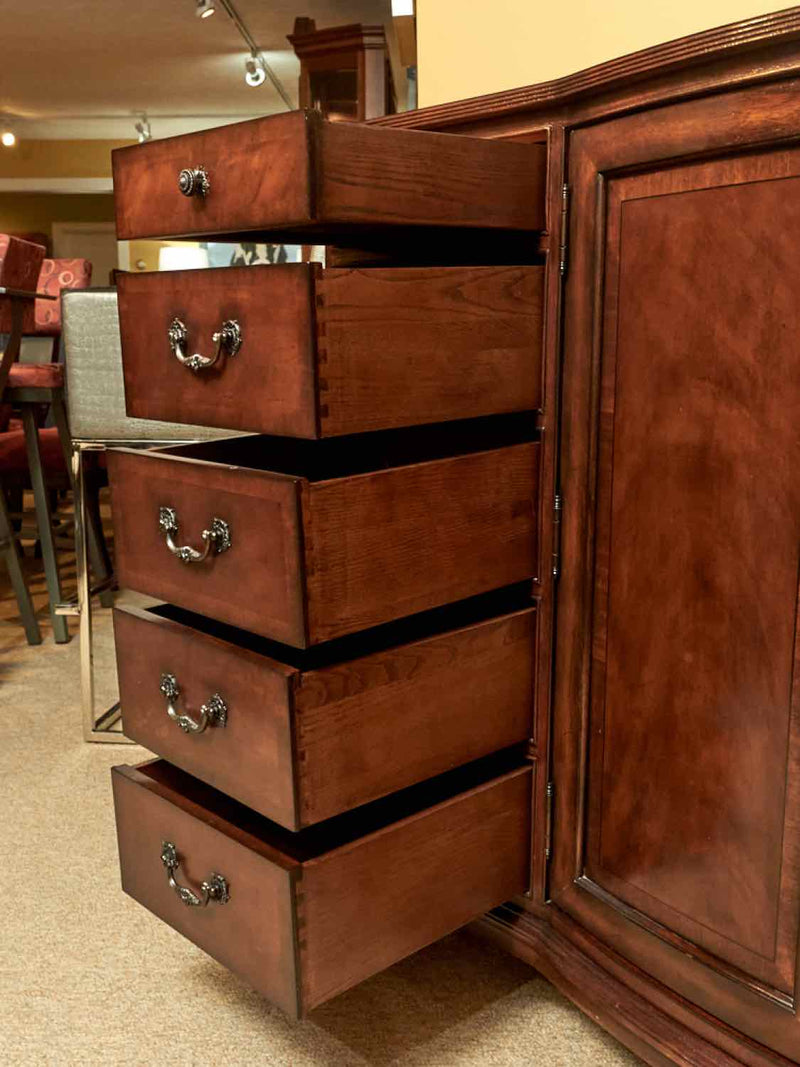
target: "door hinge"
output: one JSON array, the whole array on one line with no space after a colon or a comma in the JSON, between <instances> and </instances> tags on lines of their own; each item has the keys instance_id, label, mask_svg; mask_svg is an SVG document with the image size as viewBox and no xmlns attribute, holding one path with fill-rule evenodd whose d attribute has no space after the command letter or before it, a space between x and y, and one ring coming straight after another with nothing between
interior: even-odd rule
<instances>
[{"instance_id":1,"label":"door hinge","mask_svg":"<svg viewBox=\"0 0 800 1067\"><path fill-rule=\"evenodd\" d=\"M563 502L560 494L556 494L554 499L553 512L553 540L552 563L552 575L554 579L559 578L561 571L561 524L562 508Z\"/></svg>"},{"instance_id":2,"label":"door hinge","mask_svg":"<svg viewBox=\"0 0 800 1067\"><path fill-rule=\"evenodd\" d=\"M546 788L546 803L545 826L545 860L550 861L552 850L553 813L555 790L555 786L553 781L548 781Z\"/></svg>"},{"instance_id":3,"label":"door hinge","mask_svg":"<svg viewBox=\"0 0 800 1067\"><path fill-rule=\"evenodd\" d=\"M568 268L569 219L570 199L570 188L568 184L563 184L561 198L560 240L559 251L559 271L562 278L566 276Z\"/></svg>"}]
</instances>

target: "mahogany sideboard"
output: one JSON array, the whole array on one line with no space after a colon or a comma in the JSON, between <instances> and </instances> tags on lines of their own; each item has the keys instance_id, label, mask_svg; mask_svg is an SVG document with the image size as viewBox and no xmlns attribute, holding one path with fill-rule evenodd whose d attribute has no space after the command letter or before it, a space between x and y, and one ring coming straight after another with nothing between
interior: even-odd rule
<instances>
[{"instance_id":1,"label":"mahogany sideboard","mask_svg":"<svg viewBox=\"0 0 800 1067\"><path fill-rule=\"evenodd\" d=\"M124 727L164 759L114 773L124 888L292 1013L301 1013L464 922L527 961L649 1064L770 1067L800 1063L798 980L800 865L800 7L660 46L548 83L345 128L299 113L122 150L114 156L119 237L257 233L329 244L328 262L262 276L241 271L121 278L120 300L127 401L131 414L217 425L261 435L110 458L120 580L165 602L155 610L116 612ZM188 355L190 343L215 334L216 355ZM185 677L202 714L180 710ZM203 527L202 544L179 546L185 528ZM271 340L248 358L246 340L257 332Z\"/></svg>"}]
</instances>

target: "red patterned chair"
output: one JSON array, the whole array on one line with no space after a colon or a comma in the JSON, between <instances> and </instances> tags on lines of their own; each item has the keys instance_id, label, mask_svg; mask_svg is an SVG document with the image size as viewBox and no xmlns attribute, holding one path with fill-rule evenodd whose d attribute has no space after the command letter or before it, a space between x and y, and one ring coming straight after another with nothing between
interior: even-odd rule
<instances>
[{"instance_id":1,"label":"red patterned chair","mask_svg":"<svg viewBox=\"0 0 800 1067\"><path fill-rule=\"evenodd\" d=\"M91 263L83 259L43 259L37 281L36 291L52 299L37 299L33 308L33 323L28 308L22 332L26 335L53 337L52 361L48 363L22 364L13 361L8 369L5 389L0 388L0 399L21 411L23 428L0 434L0 469L6 487L18 487L30 484L33 491L55 640L59 643L69 641L67 619L56 611L62 599L58 563L53 540L49 489L73 487L71 440L67 422L64 389L64 365L56 362L61 334L61 293L66 289L86 289L91 281ZM101 579L110 576L110 565L99 530L92 524L87 530L94 569ZM43 406L50 408L55 426L40 430L38 416Z\"/></svg>"},{"instance_id":2,"label":"red patterned chair","mask_svg":"<svg viewBox=\"0 0 800 1067\"><path fill-rule=\"evenodd\" d=\"M85 259L52 259L44 258L38 279L37 292L50 296L57 296L59 300L51 301L40 299L35 301L35 327L31 332L38 336L50 336L54 337L52 356L52 363L57 361L61 330L61 308L60 293L65 290L88 288L91 282L92 272L92 263Z\"/></svg>"}]
</instances>

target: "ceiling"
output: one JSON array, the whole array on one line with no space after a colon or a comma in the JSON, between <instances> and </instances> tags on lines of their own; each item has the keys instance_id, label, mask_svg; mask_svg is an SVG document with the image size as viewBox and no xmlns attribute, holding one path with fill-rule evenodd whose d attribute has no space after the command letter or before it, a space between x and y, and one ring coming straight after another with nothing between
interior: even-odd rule
<instances>
[{"instance_id":1,"label":"ceiling","mask_svg":"<svg viewBox=\"0 0 800 1067\"><path fill-rule=\"evenodd\" d=\"M0 114L3 123L25 138L134 138L134 114L147 111L154 137L165 136L286 109L269 79L255 89L244 82L245 43L222 7L210 18L200 19L194 15L195 0L22 0L2 5L3 60L0 69ZM286 39L297 16L313 17L319 29L354 22L391 24L390 0L234 0L241 17L296 107L299 65Z\"/></svg>"}]
</instances>

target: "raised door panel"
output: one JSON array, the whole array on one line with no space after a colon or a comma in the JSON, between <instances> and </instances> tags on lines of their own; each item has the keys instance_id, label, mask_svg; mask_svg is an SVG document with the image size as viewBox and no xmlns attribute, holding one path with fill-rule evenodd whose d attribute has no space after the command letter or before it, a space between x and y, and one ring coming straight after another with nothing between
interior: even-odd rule
<instances>
[{"instance_id":1,"label":"raised door panel","mask_svg":"<svg viewBox=\"0 0 800 1067\"><path fill-rule=\"evenodd\" d=\"M698 1004L782 1051L800 1055L796 1000L800 864L798 579L800 571L800 260L795 237L800 227L800 149L764 148L689 162L641 161L637 171L596 165L590 184L587 155L583 155L584 204L593 210L593 306L575 301L591 328L573 322L568 361L581 351L593 361L581 386L567 367L567 398L582 393L591 421L583 532L595 537L582 578L585 643L580 674L575 641L572 686L583 697L583 727L556 745L556 779L571 766L577 786L562 807L552 891L555 901L639 965ZM567 428L567 461L578 450L576 425Z\"/></svg>"},{"instance_id":2,"label":"raised door panel","mask_svg":"<svg viewBox=\"0 0 800 1067\"><path fill-rule=\"evenodd\" d=\"M791 698L800 549L800 367L794 333L800 266L790 234L800 222L800 179L759 181L764 160L753 158L611 181L608 193L606 292L601 389L586 876L671 931L787 995L793 992L797 933L797 858L791 833L787 767L793 741ZM754 270L766 220L783 215L785 236L765 273Z\"/></svg>"}]
</instances>

